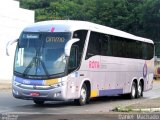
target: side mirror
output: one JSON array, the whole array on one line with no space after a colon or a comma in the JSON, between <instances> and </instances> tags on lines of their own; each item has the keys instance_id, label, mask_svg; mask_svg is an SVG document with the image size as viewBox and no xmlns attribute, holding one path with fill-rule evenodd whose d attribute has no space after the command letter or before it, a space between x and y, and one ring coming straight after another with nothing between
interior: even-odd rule
<instances>
[{"instance_id":1,"label":"side mirror","mask_svg":"<svg viewBox=\"0 0 160 120\"><path fill-rule=\"evenodd\" d=\"M75 38L74 38L70 40L66 43L65 48L65 54L66 56L70 56L70 52L72 44L79 41L81 39Z\"/></svg>"},{"instance_id":2,"label":"side mirror","mask_svg":"<svg viewBox=\"0 0 160 120\"><path fill-rule=\"evenodd\" d=\"M6 44L6 55L9 56L10 56L9 51L9 47L18 41L18 39L10 41Z\"/></svg>"}]
</instances>

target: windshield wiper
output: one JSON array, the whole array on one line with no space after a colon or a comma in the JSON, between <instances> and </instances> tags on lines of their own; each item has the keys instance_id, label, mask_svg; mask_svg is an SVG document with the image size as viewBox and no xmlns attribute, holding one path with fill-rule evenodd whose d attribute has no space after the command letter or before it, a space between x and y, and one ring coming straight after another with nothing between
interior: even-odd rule
<instances>
[{"instance_id":1,"label":"windshield wiper","mask_svg":"<svg viewBox=\"0 0 160 120\"><path fill-rule=\"evenodd\" d=\"M26 76L29 71L32 67L34 63L37 65L37 62L40 62L46 75L47 75L48 78L49 76L49 74L45 65L43 61L39 58L35 56L31 61L22 74L24 75L22 76ZM37 66L36 67L37 69ZM37 70L36 69L36 71L37 71Z\"/></svg>"},{"instance_id":2,"label":"windshield wiper","mask_svg":"<svg viewBox=\"0 0 160 120\"><path fill-rule=\"evenodd\" d=\"M44 63L40 58L36 58L38 62L39 61L40 62L46 75L47 75L48 78L49 76L49 74L47 69Z\"/></svg>"},{"instance_id":3,"label":"windshield wiper","mask_svg":"<svg viewBox=\"0 0 160 120\"><path fill-rule=\"evenodd\" d=\"M44 63L40 58L40 52L41 54L40 50L42 50L42 49L43 43L41 47L40 45L40 48L35 48L36 52L36 54L31 61L24 71L23 74L23 76L27 75L27 74L32 67L35 62L36 69L36 73L34 74L37 74L37 70L39 65L37 64L41 63L43 69L47 77L49 77L49 74L47 69Z\"/></svg>"},{"instance_id":4,"label":"windshield wiper","mask_svg":"<svg viewBox=\"0 0 160 120\"><path fill-rule=\"evenodd\" d=\"M32 67L34 62L36 58L36 55L31 61L22 74L23 74L23 76L27 75L27 74Z\"/></svg>"}]
</instances>

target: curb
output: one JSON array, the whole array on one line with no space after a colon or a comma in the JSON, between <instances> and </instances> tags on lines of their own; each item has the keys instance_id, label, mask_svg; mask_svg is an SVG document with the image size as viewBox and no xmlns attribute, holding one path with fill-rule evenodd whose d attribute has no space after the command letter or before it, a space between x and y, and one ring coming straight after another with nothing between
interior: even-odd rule
<instances>
[{"instance_id":1,"label":"curb","mask_svg":"<svg viewBox=\"0 0 160 120\"><path fill-rule=\"evenodd\" d=\"M160 112L160 108L142 108L136 109L128 108L116 107L114 111L119 112Z\"/></svg>"}]
</instances>

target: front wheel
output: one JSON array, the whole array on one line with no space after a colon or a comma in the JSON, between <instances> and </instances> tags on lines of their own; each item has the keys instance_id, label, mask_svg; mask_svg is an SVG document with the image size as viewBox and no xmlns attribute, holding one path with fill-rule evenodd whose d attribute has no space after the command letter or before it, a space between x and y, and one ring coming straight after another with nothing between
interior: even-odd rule
<instances>
[{"instance_id":1,"label":"front wheel","mask_svg":"<svg viewBox=\"0 0 160 120\"><path fill-rule=\"evenodd\" d=\"M86 84L83 84L80 92L80 97L81 98L77 99L74 100L75 104L81 105L81 106L86 104L89 100L88 97L89 99L88 94L88 92Z\"/></svg>"}]
</instances>

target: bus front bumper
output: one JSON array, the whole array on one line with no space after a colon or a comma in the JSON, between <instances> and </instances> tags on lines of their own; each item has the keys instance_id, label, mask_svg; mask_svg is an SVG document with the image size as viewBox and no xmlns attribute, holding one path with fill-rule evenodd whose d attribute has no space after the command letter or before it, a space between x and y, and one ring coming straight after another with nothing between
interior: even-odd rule
<instances>
[{"instance_id":1,"label":"bus front bumper","mask_svg":"<svg viewBox=\"0 0 160 120\"><path fill-rule=\"evenodd\" d=\"M19 86L12 84L12 92L14 97L19 99L32 100L39 100L50 101L54 101L58 100L58 101L62 100L63 101L68 100L66 95L67 87L66 85L60 86L62 87L53 88L49 86L47 87L46 85L45 87L39 86L23 85Z\"/></svg>"}]
</instances>

